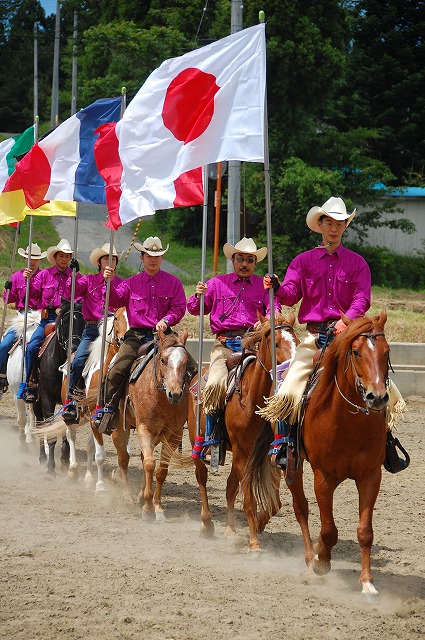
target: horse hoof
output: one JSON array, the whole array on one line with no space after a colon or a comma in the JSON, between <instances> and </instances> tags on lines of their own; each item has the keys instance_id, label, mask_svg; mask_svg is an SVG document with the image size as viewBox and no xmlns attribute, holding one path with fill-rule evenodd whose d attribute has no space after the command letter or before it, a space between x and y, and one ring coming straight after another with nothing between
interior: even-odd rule
<instances>
[{"instance_id":1,"label":"horse hoof","mask_svg":"<svg viewBox=\"0 0 425 640\"><path fill-rule=\"evenodd\" d=\"M324 561L320 561L316 555L312 564L312 567L315 574L320 576L325 575L330 572L331 568L331 562Z\"/></svg>"},{"instance_id":2,"label":"horse hoof","mask_svg":"<svg viewBox=\"0 0 425 640\"><path fill-rule=\"evenodd\" d=\"M162 511L157 511L155 514L156 518L156 522L157 521L161 522L166 521L166 517L164 512Z\"/></svg>"},{"instance_id":3,"label":"horse hoof","mask_svg":"<svg viewBox=\"0 0 425 640\"><path fill-rule=\"evenodd\" d=\"M379 598L379 594L372 582L368 581L361 584L362 588L362 595L363 599L367 601L376 602L377 598Z\"/></svg>"},{"instance_id":4,"label":"horse hoof","mask_svg":"<svg viewBox=\"0 0 425 640\"><path fill-rule=\"evenodd\" d=\"M68 470L67 477L69 480L74 482L78 481L79 475L78 468L69 468Z\"/></svg>"},{"instance_id":5,"label":"horse hoof","mask_svg":"<svg viewBox=\"0 0 425 640\"><path fill-rule=\"evenodd\" d=\"M147 511L144 509L142 509L142 519L144 522L148 522L150 523L155 521L156 519L156 515L154 511Z\"/></svg>"},{"instance_id":6,"label":"horse hoof","mask_svg":"<svg viewBox=\"0 0 425 640\"><path fill-rule=\"evenodd\" d=\"M103 481L96 483L95 494L100 496L106 494L106 489L105 485Z\"/></svg>"},{"instance_id":7,"label":"horse hoof","mask_svg":"<svg viewBox=\"0 0 425 640\"><path fill-rule=\"evenodd\" d=\"M203 523L201 525L201 537L207 539L213 539L215 536L215 528L213 522L211 522L207 524Z\"/></svg>"}]
</instances>

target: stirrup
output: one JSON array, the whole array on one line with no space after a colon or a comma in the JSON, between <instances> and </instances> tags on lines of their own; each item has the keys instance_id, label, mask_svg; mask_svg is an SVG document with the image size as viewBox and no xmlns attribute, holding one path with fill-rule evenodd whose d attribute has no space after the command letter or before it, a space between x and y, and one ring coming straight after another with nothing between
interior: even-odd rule
<instances>
[{"instance_id":1,"label":"stirrup","mask_svg":"<svg viewBox=\"0 0 425 640\"><path fill-rule=\"evenodd\" d=\"M287 436L283 436L275 439L272 443L272 447L267 454L271 456L271 463L272 465L286 471L287 463L287 458L288 446L292 448L294 446L295 442L294 438L291 438Z\"/></svg>"},{"instance_id":2,"label":"stirrup","mask_svg":"<svg viewBox=\"0 0 425 640\"><path fill-rule=\"evenodd\" d=\"M389 430L386 437L386 456L383 465L386 470L391 473L397 473L407 468L410 463L410 457L397 438L395 438ZM405 457L404 459L398 456L397 449L401 451Z\"/></svg>"},{"instance_id":3,"label":"stirrup","mask_svg":"<svg viewBox=\"0 0 425 640\"><path fill-rule=\"evenodd\" d=\"M96 429L101 433L105 433L108 435L110 435L114 429L111 422L115 413L115 408L110 405L106 405L103 407L97 407L95 413L91 417L91 418Z\"/></svg>"},{"instance_id":4,"label":"stirrup","mask_svg":"<svg viewBox=\"0 0 425 640\"><path fill-rule=\"evenodd\" d=\"M31 386L27 384L25 389L24 396L24 401L31 404L36 402L37 401L38 393L38 385L31 385Z\"/></svg>"},{"instance_id":5,"label":"stirrup","mask_svg":"<svg viewBox=\"0 0 425 640\"><path fill-rule=\"evenodd\" d=\"M61 411L63 419L66 424L79 424L79 414L77 406L75 401L71 400L67 400L63 406Z\"/></svg>"}]
</instances>

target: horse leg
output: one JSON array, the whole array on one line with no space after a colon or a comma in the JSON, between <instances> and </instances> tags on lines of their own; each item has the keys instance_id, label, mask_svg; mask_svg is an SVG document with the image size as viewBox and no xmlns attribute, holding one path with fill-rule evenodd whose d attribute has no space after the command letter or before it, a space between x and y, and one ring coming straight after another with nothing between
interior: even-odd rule
<instances>
[{"instance_id":1,"label":"horse leg","mask_svg":"<svg viewBox=\"0 0 425 640\"><path fill-rule=\"evenodd\" d=\"M91 487L94 481L93 476L93 464L95 452L95 441L94 436L91 430L89 433L86 450L86 465L87 463L86 473L84 479L84 483L87 488Z\"/></svg>"},{"instance_id":2,"label":"horse leg","mask_svg":"<svg viewBox=\"0 0 425 640\"><path fill-rule=\"evenodd\" d=\"M122 484L123 498L125 502L133 502L128 481L128 466L130 458L127 447L127 443L129 436L129 431L123 429L122 426L112 432L112 439L117 452L118 465L120 470Z\"/></svg>"},{"instance_id":3,"label":"horse leg","mask_svg":"<svg viewBox=\"0 0 425 640\"><path fill-rule=\"evenodd\" d=\"M212 513L209 507L207 488L208 474L208 470L204 462L198 458L194 458L195 470L195 475L199 488L201 500L201 535L206 538L214 538L214 524L212 518Z\"/></svg>"},{"instance_id":4,"label":"horse leg","mask_svg":"<svg viewBox=\"0 0 425 640\"><path fill-rule=\"evenodd\" d=\"M361 551L362 563L361 567L360 582L362 586L362 594L368 596L378 596L378 591L374 588L371 570L371 549L373 541L373 531L372 520L374 507L379 491L382 472L380 466L373 475L370 471L366 477L356 481L357 488L359 495L359 523L357 529L357 536Z\"/></svg>"},{"instance_id":5,"label":"horse leg","mask_svg":"<svg viewBox=\"0 0 425 640\"><path fill-rule=\"evenodd\" d=\"M25 438L27 444L32 444L33 440L31 433L35 430L36 426L36 417L34 413L33 408L31 404L26 404L25 408L26 410Z\"/></svg>"},{"instance_id":6,"label":"horse leg","mask_svg":"<svg viewBox=\"0 0 425 640\"><path fill-rule=\"evenodd\" d=\"M70 460L70 444L65 436L62 437L61 448L61 454L60 459L62 466L69 466Z\"/></svg>"},{"instance_id":7,"label":"horse leg","mask_svg":"<svg viewBox=\"0 0 425 640\"><path fill-rule=\"evenodd\" d=\"M305 555L305 563L309 568L312 564L315 554L315 553L308 524L309 512L308 502L304 492L303 481L303 468L304 460L301 460L300 465L295 475L294 481L288 486L291 492L293 509L295 516L300 527L303 539Z\"/></svg>"},{"instance_id":8,"label":"horse leg","mask_svg":"<svg viewBox=\"0 0 425 640\"><path fill-rule=\"evenodd\" d=\"M147 521L151 521L155 519L155 510L153 502L153 478L154 476L156 463L150 437L147 433L143 434L142 430L139 426L137 429L140 448L141 450L141 458L144 475L142 482L140 491L137 498L138 502L141 503L143 498L144 502L142 509L142 518Z\"/></svg>"},{"instance_id":9,"label":"horse leg","mask_svg":"<svg viewBox=\"0 0 425 640\"><path fill-rule=\"evenodd\" d=\"M229 538L236 537L236 530L234 520L234 507L239 488L239 481L237 472L235 466L235 461L233 458L233 461L226 485L226 502L227 506L225 536Z\"/></svg>"},{"instance_id":10,"label":"horse leg","mask_svg":"<svg viewBox=\"0 0 425 640\"><path fill-rule=\"evenodd\" d=\"M26 424L26 419L25 404L24 400L15 397L15 404L17 412L17 420L19 428L19 440L18 445L21 447L26 444L25 432Z\"/></svg>"},{"instance_id":11,"label":"horse leg","mask_svg":"<svg viewBox=\"0 0 425 640\"><path fill-rule=\"evenodd\" d=\"M76 458L76 429L75 425L67 425L66 434L66 441L68 442L69 450L69 461L68 478L72 480L78 480L78 466ZM64 445L64 441L62 441L62 450Z\"/></svg>"},{"instance_id":12,"label":"horse leg","mask_svg":"<svg viewBox=\"0 0 425 640\"><path fill-rule=\"evenodd\" d=\"M55 441L49 441L48 444L47 470L47 473L53 476L55 476L55 460L54 456L55 448L57 440L53 440Z\"/></svg>"},{"instance_id":13,"label":"horse leg","mask_svg":"<svg viewBox=\"0 0 425 640\"><path fill-rule=\"evenodd\" d=\"M333 497L337 485L330 476L324 477L320 471L316 470L314 474L314 488L320 512L321 527L313 563L313 569L316 574L323 575L329 572L331 568L331 552L333 547L337 544L338 538L338 531L334 521L333 510Z\"/></svg>"}]
</instances>

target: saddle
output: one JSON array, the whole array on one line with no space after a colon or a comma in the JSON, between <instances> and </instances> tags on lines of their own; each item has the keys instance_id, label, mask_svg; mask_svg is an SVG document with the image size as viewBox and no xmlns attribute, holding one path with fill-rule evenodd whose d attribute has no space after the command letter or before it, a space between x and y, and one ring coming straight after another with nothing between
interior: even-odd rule
<instances>
[{"instance_id":1,"label":"saddle","mask_svg":"<svg viewBox=\"0 0 425 640\"><path fill-rule=\"evenodd\" d=\"M138 350L138 357L132 366L129 377L129 383L135 382L141 374L149 362L153 357L156 351L154 342L149 342L140 346Z\"/></svg>"},{"instance_id":2,"label":"saddle","mask_svg":"<svg viewBox=\"0 0 425 640\"><path fill-rule=\"evenodd\" d=\"M235 391L240 393L240 382L243 374L249 364L255 360L256 356L254 352L247 350L240 352L235 352L228 356L226 363L228 370L228 374L226 398L226 403ZM200 379L201 383L201 390L205 387L208 377L209 367ZM198 380L189 389L193 396L197 396L198 390Z\"/></svg>"},{"instance_id":3,"label":"saddle","mask_svg":"<svg viewBox=\"0 0 425 640\"><path fill-rule=\"evenodd\" d=\"M45 329L45 333L47 328L47 327L52 326L53 328L51 332L47 334L38 352L38 358L41 358L47 347L53 338L54 334L54 323L50 323L52 324L46 325Z\"/></svg>"}]
</instances>

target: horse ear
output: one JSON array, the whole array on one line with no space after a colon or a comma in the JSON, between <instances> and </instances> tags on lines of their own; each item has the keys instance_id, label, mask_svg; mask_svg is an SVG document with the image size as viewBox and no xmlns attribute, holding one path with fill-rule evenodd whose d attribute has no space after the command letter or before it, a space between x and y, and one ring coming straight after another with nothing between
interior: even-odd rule
<instances>
[{"instance_id":1,"label":"horse ear","mask_svg":"<svg viewBox=\"0 0 425 640\"><path fill-rule=\"evenodd\" d=\"M261 323L262 325L267 319L263 316L262 315L257 309L257 316L259 320Z\"/></svg>"},{"instance_id":2,"label":"horse ear","mask_svg":"<svg viewBox=\"0 0 425 640\"><path fill-rule=\"evenodd\" d=\"M296 317L295 314L295 313L292 309L289 315L288 322L289 325L294 326Z\"/></svg>"},{"instance_id":3,"label":"horse ear","mask_svg":"<svg viewBox=\"0 0 425 640\"><path fill-rule=\"evenodd\" d=\"M180 336L179 337L179 341L184 345L185 345L188 337L188 330L185 328L182 332Z\"/></svg>"},{"instance_id":4,"label":"horse ear","mask_svg":"<svg viewBox=\"0 0 425 640\"><path fill-rule=\"evenodd\" d=\"M352 321L352 319L347 316L341 311L340 312L342 321L343 319L344 324L348 326Z\"/></svg>"},{"instance_id":5,"label":"horse ear","mask_svg":"<svg viewBox=\"0 0 425 640\"><path fill-rule=\"evenodd\" d=\"M381 311L380 315L377 318L378 325L379 323L383 328L387 320L387 313L385 308L384 307Z\"/></svg>"}]
</instances>

